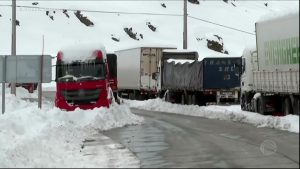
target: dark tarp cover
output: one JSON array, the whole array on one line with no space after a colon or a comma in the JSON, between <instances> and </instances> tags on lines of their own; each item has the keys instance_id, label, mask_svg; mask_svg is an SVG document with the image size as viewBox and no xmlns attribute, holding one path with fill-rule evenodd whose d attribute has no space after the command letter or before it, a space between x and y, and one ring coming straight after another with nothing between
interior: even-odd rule
<instances>
[{"instance_id":1,"label":"dark tarp cover","mask_svg":"<svg viewBox=\"0 0 300 169\"><path fill-rule=\"evenodd\" d=\"M202 88L202 81L203 77L201 71L202 73L203 66L201 62L197 61L195 61L191 63L187 63L187 62L182 64L180 63L175 64L175 62L171 62L169 63L165 60L163 65L162 80L162 89L172 89L174 90L179 89L184 90L182 89L189 90L194 90L200 91Z\"/></svg>"}]
</instances>

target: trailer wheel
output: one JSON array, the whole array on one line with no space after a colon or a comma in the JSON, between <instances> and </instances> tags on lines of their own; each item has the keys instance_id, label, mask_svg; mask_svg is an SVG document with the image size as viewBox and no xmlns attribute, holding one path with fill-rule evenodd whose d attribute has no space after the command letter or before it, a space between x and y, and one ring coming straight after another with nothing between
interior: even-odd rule
<instances>
[{"instance_id":1,"label":"trailer wheel","mask_svg":"<svg viewBox=\"0 0 300 169\"><path fill-rule=\"evenodd\" d=\"M284 100L283 105L283 111L284 115L286 115L293 114L291 103L289 98L287 96Z\"/></svg>"},{"instance_id":2,"label":"trailer wheel","mask_svg":"<svg viewBox=\"0 0 300 169\"><path fill-rule=\"evenodd\" d=\"M299 98L295 98L293 108L293 113L297 115L299 115L299 108L300 102Z\"/></svg>"},{"instance_id":3,"label":"trailer wheel","mask_svg":"<svg viewBox=\"0 0 300 169\"><path fill-rule=\"evenodd\" d=\"M258 113L264 115L264 105L262 97L258 98L257 102L256 111Z\"/></svg>"},{"instance_id":4,"label":"trailer wheel","mask_svg":"<svg viewBox=\"0 0 300 169\"><path fill-rule=\"evenodd\" d=\"M134 93L129 93L129 100L134 100L135 98L134 97Z\"/></svg>"},{"instance_id":5,"label":"trailer wheel","mask_svg":"<svg viewBox=\"0 0 300 169\"><path fill-rule=\"evenodd\" d=\"M242 95L241 102L241 108L243 111L247 111L246 104L246 102L245 95Z\"/></svg>"},{"instance_id":6,"label":"trailer wheel","mask_svg":"<svg viewBox=\"0 0 300 169\"><path fill-rule=\"evenodd\" d=\"M34 86L32 85L30 85L29 90L28 88L29 93L33 93L34 89Z\"/></svg>"}]
</instances>

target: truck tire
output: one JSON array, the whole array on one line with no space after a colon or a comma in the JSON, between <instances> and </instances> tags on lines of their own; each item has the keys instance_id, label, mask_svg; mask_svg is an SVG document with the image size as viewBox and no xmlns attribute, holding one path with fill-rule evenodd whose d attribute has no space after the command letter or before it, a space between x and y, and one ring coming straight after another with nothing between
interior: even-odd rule
<instances>
[{"instance_id":1,"label":"truck tire","mask_svg":"<svg viewBox=\"0 0 300 169\"><path fill-rule=\"evenodd\" d=\"M295 98L293 106L293 112L295 115L299 115L299 112L300 100L299 98Z\"/></svg>"},{"instance_id":2,"label":"truck tire","mask_svg":"<svg viewBox=\"0 0 300 169\"><path fill-rule=\"evenodd\" d=\"M283 106L283 110L284 116L291 114L293 114L293 112L290 99L287 97L284 99Z\"/></svg>"},{"instance_id":3,"label":"truck tire","mask_svg":"<svg viewBox=\"0 0 300 169\"><path fill-rule=\"evenodd\" d=\"M135 98L134 97L134 93L129 93L129 100L134 100Z\"/></svg>"},{"instance_id":4,"label":"truck tire","mask_svg":"<svg viewBox=\"0 0 300 169\"><path fill-rule=\"evenodd\" d=\"M264 103L262 97L258 98L257 101L256 112L260 114L264 115Z\"/></svg>"},{"instance_id":5,"label":"truck tire","mask_svg":"<svg viewBox=\"0 0 300 169\"><path fill-rule=\"evenodd\" d=\"M243 111L247 111L246 104L246 100L245 95L242 95L241 102L241 108Z\"/></svg>"},{"instance_id":6,"label":"truck tire","mask_svg":"<svg viewBox=\"0 0 300 169\"><path fill-rule=\"evenodd\" d=\"M30 92L28 93L33 93L34 89L34 86L32 85L30 85L28 91Z\"/></svg>"}]
</instances>

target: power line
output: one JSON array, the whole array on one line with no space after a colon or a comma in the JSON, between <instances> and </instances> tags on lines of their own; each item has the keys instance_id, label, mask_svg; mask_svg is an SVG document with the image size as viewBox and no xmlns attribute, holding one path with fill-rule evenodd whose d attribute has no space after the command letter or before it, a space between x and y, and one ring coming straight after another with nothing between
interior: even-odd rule
<instances>
[{"instance_id":1,"label":"power line","mask_svg":"<svg viewBox=\"0 0 300 169\"><path fill-rule=\"evenodd\" d=\"M137 12L130 12L114 11L107 11L91 10L78 9L64 8L52 8L40 7L24 6L19 5L16 7L25 8L37 9L50 10L57 10L64 11L62 10L75 11L89 12L96 13L100 13L117 14L125 14L142 15L155 15L172 16L184 16L181 14L171 14L157 13L153 13Z\"/></svg>"},{"instance_id":2,"label":"power line","mask_svg":"<svg viewBox=\"0 0 300 169\"><path fill-rule=\"evenodd\" d=\"M172 14L154 13L134 12L130 12L114 11L109 11L91 10L78 9L64 8L55 8L41 7L25 6L17 5L18 8L28 8L33 9L50 10L57 10L64 11L62 10L75 11L79 11L96 13L100 13L115 14L120 14L137 15L148 15L165 16L174 16L181 17L184 15L180 14ZM255 33L248 32L240 29L235 28L220 24L210 21L196 17L191 16L187 16L190 18L212 24L226 28L244 33L252 35L255 35ZM0 5L1 6L12 6L10 5Z\"/></svg>"},{"instance_id":3,"label":"power line","mask_svg":"<svg viewBox=\"0 0 300 169\"><path fill-rule=\"evenodd\" d=\"M255 33L248 32L243 30L238 29L224 25L209 21L199 18L191 16L187 16L193 19L199 20L204 22L216 25L230 29L241 32L252 35L255 35Z\"/></svg>"}]
</instances>

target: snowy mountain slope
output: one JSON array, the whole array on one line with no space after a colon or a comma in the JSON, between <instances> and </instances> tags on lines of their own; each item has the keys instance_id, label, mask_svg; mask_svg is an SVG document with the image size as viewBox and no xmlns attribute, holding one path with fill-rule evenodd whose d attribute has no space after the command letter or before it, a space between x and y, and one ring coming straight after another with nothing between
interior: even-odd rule
<instances>
[{"instance_id":1,"label":"snowy mountain slope","mask_svg":"<svg viewBox=\"0 0 300 169\"><path fill-rule=\"evenodd\" d=\"M17 54L42 54L42 38L44 35L45 41L45 46L44 53L55 56L58 50L63 46L71 44L76 44L80 45L81 42L100 42L105 45L107 51L113 51L136 45L141 45L149 43L160 44L172 44L182 50L183 20L183 1L148 1L146 0L140 1L38 1L17 1L17 6L24 6L17 8L17 18L20 22L20 26L17 27ZM231 56L240 56L246 45L255 45L254 24L261 16L275 12L290 10L299 10L299 1L229 1L226 3L223 1L200 1L200 4L193 4L188 2L188 48L192 50L198 50L200 59L210 56L227 56L207 48L206 38L210 38L214 35L218 35L223 39L224 47ZM0 54L10 54L11 44L11 7L6 5L11 5L11 1L0 1L0 47ZM73 13L81 9L81 13L93 22L94 26L88 27L81 23ZM124 30L125 27L132 27L133 32L136 32L139 40L134 40L127 35ZM149 22L157 28L155 32L148 28L146 22ZM63 13L63 9L67 9L69 18ZM120 40L119 42L112 40L112 36ZM38 5L32 5L33 2L38 2ZM166 8L162 7L161 3L165 4ZM230 29L225 27L237 29L242 31ZM48 17L53 15L53 20ZM138 35L143 34L143 39ZM45 11L49 11L48 16ZM37 8L28 8L30 7L39 7ZM141 14L132 14L134 13L143 13Z\"/></svg>"}]
</instances>

